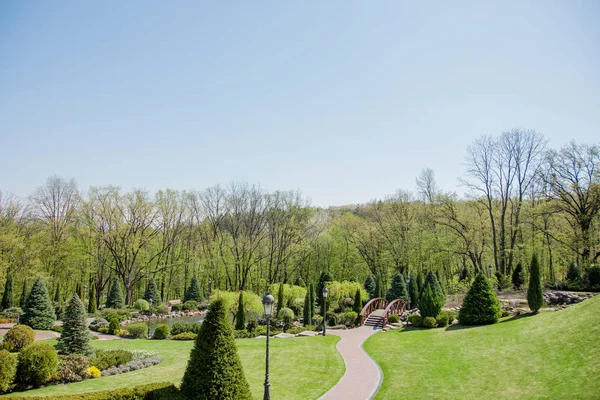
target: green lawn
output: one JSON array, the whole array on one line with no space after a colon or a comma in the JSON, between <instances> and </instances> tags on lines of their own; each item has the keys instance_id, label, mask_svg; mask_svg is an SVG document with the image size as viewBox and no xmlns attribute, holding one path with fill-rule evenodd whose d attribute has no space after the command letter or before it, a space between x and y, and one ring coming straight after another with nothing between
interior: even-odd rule
<instances>
[{"instance_id":1,"label":"green lawn","mask_svg":"<svg viewBox=\"0 0 600 400\"><path fill-rule=\"evenodd\" d=\"M288 339L270 339L271 394L273 399L317 399L334 385L344 374L345 368L343 360L335 348L339 336L300 337ZM101 349L117 348L153 350L159 352L164 358L163 362L156 366L128 373L65 385L59 385L13 394L36 396L78 393L113 389L120 387L128 387L145 383L170 381L179 385L182 378L193 342L183 341L123 340L125 341L94 341L94 347ZM262 399L263 394L265 359L265 340L257 339L236 340L245 372L255 399ZM48 343L55 343L55 340L49 340Z\"/></svg>"},{"instance_id":2,"label":"green lawn","mask_svg":"<svg viewBox=\"0 0 600 400\"><path fill-rule=\"evenodd\" d=\"M375 399L424 398L465 399L532 398L567 398L571 399L600 398L600 295L565 310L507 319L497 324L472 328L457 326L446 329L393 331L375 334L365 343L364 348L380 365L384 374L384 381Z\"/></svg>"}]
</instances>

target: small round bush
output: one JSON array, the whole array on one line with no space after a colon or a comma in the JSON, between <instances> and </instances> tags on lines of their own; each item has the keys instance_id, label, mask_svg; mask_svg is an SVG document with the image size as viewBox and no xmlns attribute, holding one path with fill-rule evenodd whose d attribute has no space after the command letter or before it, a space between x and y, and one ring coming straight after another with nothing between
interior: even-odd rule
<instances>
[{"instance_id":1,"label":"small round bush","mask_svg":"<svg viewBox=\"0 0 600 400\"><path fill-rule=\"evenodd\" d=\"M109 334L113 335L117 335L120 331L120 324L118 319L116 318L112 318L109 323L108 332Z\"/></svg>"},{"instance_id":2,"label":"small round bush","mask_svg":"<svg viewBox=\"0 0 600 400\"><path fill-rule=\"evenodd\" d=\"M336 326L338 323L338 316L334 313L330 311L329 310L326 314L326 321L327 325L332 326Z\"/></svg>"},{"instance_id":3,"label":"small round bush","mask_svg":"<svg viewBox=\"0 0 600 400\"><path fill-rule=\"evenodd\" d=\"M436 318L437 326L440 327L445 327L447 326L449 322L449 318L448 315L442 312Z\"/></svg>"},{"instance_id":4,"label":"small round bush","mask_svg":"<svg viewBox=\"0 0 600 400\"><path fill-rule=\"evenodd\" d=\"M23 387L33 386L38 387L49 381L57 372L58 364L58 358L57 351L49 344L41 342L37 342L29 345L20 352L18 357L17 378L19 384Z\"/></svg>"},{"instance_id":5,"label":"small round bush","mask_svg":"<svg viewBox=\"0 0 600 400\"><path fill-rule=\"evenodd\" d=\"M182 307L183 310L188 311L197 309L198 305L198 303L197 302L193 300L189 300L184 303Z\"/></svg>"},{"instance_id":6,"label":"small round bush","mask_svg":"<svg viewBox=\"0 0 600 400\"><path fill-rule=\"evenodd\" d=\"M171 335L175 336L181 333L198 333L201 326L200 324L192 323L181 321L182 322L177 322L172 325L171 330Z\"/></svg>"},{"instance_id":7,"label":"small round bush","mask_svg":"<svg viewBox=\"0 0 600 400\"><path fill-rule=\"evenodd\" d=\"M258 326L258 323L256 318L252 317L250 317L246 325L246 330L249 332L254 332Z\"/></svg>"},{"instance_id":8,"label":"small round bush","mask_svg":"<svg viewBox=\"0 0 600 400\"><path fill-rule=\"evenodd\" d=\"M97 367L93 366L92 366L88 368L88 372L89 374L92 379L97 378L98 378L101 376L101 372L100 371Z\"/></svg>"},{"instance_id":9,"label":"small round bush","mask_svg":"<svg viewBox=\"0 0 600 400\"><path fill-rule=\"evenodd\" d=\"M128 336L130 337L137 338L147 338L148 332L148 325L144 323L135 323L137 324L132 324L128 326L127 327Z\"/></svg>"},{"instance_id":10,"label":"small round bush","mask_svg":"<svg viewBox=\"0 0 600 400\"><path fill-rule=\"evenodd\" d=\"M2 311L0 314L2 317L10 319L16 319L18 316L23 314L23 310L21 308L17 307L12 307Z\"/></svg>"},{"instance_id":11,"label":"small round bush","mask_svg":"<svg viewBox=\"0 0 600 400\"><path fill-rule=\"evenodd\" d=\"M5 392L9 390L16 375L17 367L17 357L6 350L0 350L0 393Z\"/></svg>"},{"instance_id":12,"label":"small round bush","mask_svg":"<svg viewBox=\"0 0 600 400\"><path fill-rule=\"evenodd\" d=\"M409 322L415 327L421 327L423 322L423 318L420 315L416 314L410 314L408 318Z\"/></svg>"},{"instance_id":13,"label":"small round bush","mask_svg":"<svg viewBox=\"0 0 600 400\"><path fill-rule=\"evenodd\" d=\"M430 329L435 327L437 324L437 322L435 318L433 317L425 317L423 320L423 327Z\"/></svg>"},{"instance_id":14,"label":"small round bush","mask_svg":"<svg viewBox=\"0 0 600 400\"><path fill-rule=\"evenodd\" d=\"M58 380L64 383L75 382L79 382L89 377L88 369L90 365L89 360L86 356L79 354L73 354L59 358L58 369Z\"/></svg>"},{"instance_id":15,"label":"small round bush","mask_svg":"<svg viewBox=\"0 0 600 400\"><path fill-rule=\"evenodd\" d=\"M35 333L33 329L26 325L19 324L12 327L6 334L4 338L4 342L8 351L15 352L19 352L25 347L30 344L34 342L35 337Z\"/></svg>"},{"instance_id":16,"label":"small round bush","mask_svg":"<svg viewBox=\"0 0 600 400\"><path fill-rule=\"evenodd\" d=\"M290 308L284 307L279 310L278 317L283 323L284 327L284 332L291 328L293 321L294 315L293 311Z\"/></svg>"},{"instance_id":17,"label":"small round bush","mask_svg":"<svg viewBox=\"0 0 600 400\"><path fill-rule=\"evenodd\" d=\"M168 325L164 324L158 324L156 328L153 335L153 339L156 339L161 340L166 339L169 335L170 331Z\"/></svg>"},{"instance_id":18,"label":"small round bush","mask_svg":"<svg viewBox=\"0 0 600 400\"><path fill-rule=\"evenodd\" d=\"M156 310L157 313L162 315L167 314L171 311L170 310L169 307L163 304L159 306L158 306Z\"/></svg>"},{"instance_id":19,"label":"small round bush","mask_svg":"<svg viewBox=\"0 0 600 400\"><path fill-rule=\"evenodd\" d=\"M143 299L139 299L135 301L134 306L135 309L141 311L148 311L149 309L149 302Z\"/></svg>"},{"instance_id":20,"label":"small round bush","mask_svg":"<svg viewBox=\"0 0 600 400\"><path fill-rule=\"evenodd\" d=\"M171 307L171 311L175 312L176 310L177 312L182 310L182 305L180 304L173 304Z\"/></svg>"},{"instance_id":21,"label":"small round bush","mask_svg":"<svg viewBox=\"0 0 600 400\"><path fill-rule=\"evenodd\" d=\"M399 323L399 316L396 314L391 314L388 318L388 322L391 323Z\"/></svg>"},{"instance_id":22,"label":"small round bush","mask_svg":"<svg viewBox=\"0 0 600 400\"><path fill-rule=\"evenodd\" d=\"M108 328L109 324L107 320L103 318L96 318L90 323L89 328L90 330L95 331L99 331L100 328Z\"/></svg>"}]
</instances>

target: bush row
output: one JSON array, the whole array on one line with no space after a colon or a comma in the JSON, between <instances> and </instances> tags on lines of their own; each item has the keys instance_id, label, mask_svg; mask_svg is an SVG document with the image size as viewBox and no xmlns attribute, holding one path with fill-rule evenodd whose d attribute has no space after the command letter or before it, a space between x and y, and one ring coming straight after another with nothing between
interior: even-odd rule
<instances>
[{"instance_id":1,"label":"bush row","mask_svg":"<svg viewBox=\"0 0 600 400\"><path fill-rule=\"evenodd\" d=\"M49 396L45 397L39 397L39 399L46 400L135 400L183 400L184 398L176 387L171 383L163 382L165 383L156 383L143 385L130 388L127 387L106 391L78 394ZM32 397L13 397L12 400L30 400Z\"/></svg>"}]
</instances>

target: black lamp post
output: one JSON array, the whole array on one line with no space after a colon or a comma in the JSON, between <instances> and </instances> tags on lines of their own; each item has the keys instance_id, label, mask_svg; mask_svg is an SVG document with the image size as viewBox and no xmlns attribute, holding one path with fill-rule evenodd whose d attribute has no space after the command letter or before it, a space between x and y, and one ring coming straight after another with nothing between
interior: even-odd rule
<instances>
[{"instance_id":1,"label":"black lamp post","mask_svg":"<svg viewBox=\"0 0 600 400\"><path fill-rule=\"evenodd\" d=\"M152 307L153 299L151 298L148 299L149 306L148 315L149 315L148 320L148 337L150 337L150 317L152 314Z\"/></svg>"},{"instance_id":2,"label":"black lamp post","mask_svg":"<svg viewBox=\"0 0 600 400\"><path fill-rule=\"evenodd\" d=\"M323 303L323 313L322 311L323 317L323 336L326 336L326 300L328 293L328 289L325 287L324 286L322 291Z\"/></svg>"},{"instance_id":3,"label":"black lamp post","mask_svg":"<svg viewBox=\"0 0 600 400\"><path fill-rule=\"evenodd\" d=\"M88 296L87 291L88 286L85 283L83 287L84 291L84 297L85 298L81 299L85 306L85 300Z\"/></svg>"},{"instance_id":4,"label":"black lamp post","mask_svg":"<svg viewBox=\"0 0 600 400\"><path fill-rule=\"evenodd\" d=\"M406 278L407 286L407 290L408 294L407 299L406 320L406 325L408 328L408 318L410 307L410 276L407 276Z\"/></svg>"},{"instance_id":5,"label":"black lamp post","mask_svg":"<svg viewBox=\"0 0 600 400\"><path fill-rule=\"evenodd\" d=\"M489 275L490 279L492 276L492 265L490 265L488 267Z\"/></svg>"},{"instance_id":6,"label":"black lamp post","mask_svg":"<svg viewBox=\"0 0 600 400\"><path fill-rule=\"evenodd\" d=\"M273 310L273 306L275 301L274 297L268 292L263 298L262 300L264 311L264 315L266 319L267 328L266 339L266 367L264 387L264 400L270 400L270 391L269 368L269 348L270 326L270 318L272 314Z\"/></svg>"}]
</instances>

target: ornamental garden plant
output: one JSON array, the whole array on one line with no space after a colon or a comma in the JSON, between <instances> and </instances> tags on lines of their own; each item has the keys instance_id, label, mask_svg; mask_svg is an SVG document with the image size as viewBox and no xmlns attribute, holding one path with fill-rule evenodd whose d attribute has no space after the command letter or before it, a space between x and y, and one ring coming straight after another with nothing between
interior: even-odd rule
<instances>
[{"instance_id":1,"label":"ornamental garden plant","mask_svg":"<svg viewBox=\"0 0 600 400\"><path fill-rule=\"evenodd\" d=\"M480 272L476 277L472 285L465 298L459 314L459 320L461 324L468 325L483 325L496 323L500 317L501 311L500 303L493 287L488 279Z\"/></svg>"},{"instance_id":2,"label":"ornamental garden plant","mask_svg":"<svg viewBox=\"0 0 600 400\"><path fill-rule=\"evenodd\" d=\"M56 317L45 283L41 278L38 278L34 284L28 296L23 309L24 313L21 317L20 322L33 328L33 329L46 330L50 330L54 325Z\"/></svg>"}]
</instances>

